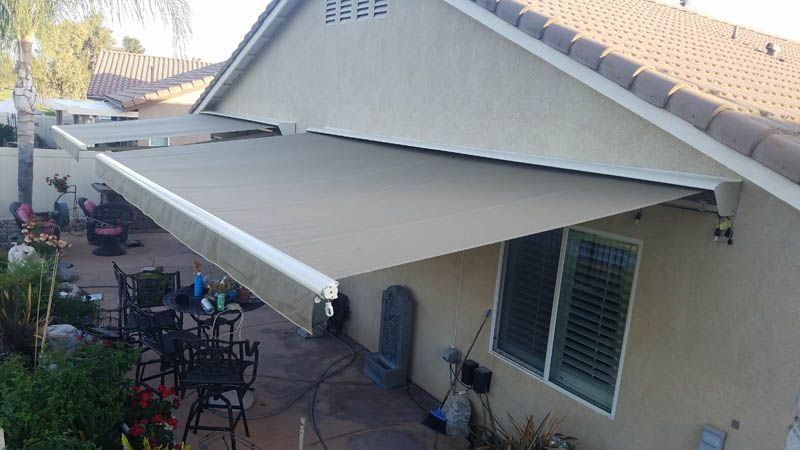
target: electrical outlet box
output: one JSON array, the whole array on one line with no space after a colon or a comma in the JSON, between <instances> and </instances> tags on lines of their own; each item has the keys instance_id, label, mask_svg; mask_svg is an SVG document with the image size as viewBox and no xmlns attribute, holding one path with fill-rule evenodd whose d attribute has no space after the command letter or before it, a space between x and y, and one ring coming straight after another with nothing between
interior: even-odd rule
<instances>
[{"instance_id":1,"label":"electrical outlet box","mask_svg":"<svg viewBox=\"0 0 800 450\"><path fill-rule=\"evenodd\" d=\"M488 393L490 389L492 374L492 370L482 366L476 369L475 369L472 387L475 392L479 394Z\"/></svg>"},{"instance_id":2,"label":"electrical outlet box","mask_svg":"<svg viewBox=\"0 0 800 450\"><path fill-rule=\"evenodd\" d=\"M460 363L461 359L461 351L453 347L449 347L442 352L442 359L449 364L454 365Z\"/></svg>"},{"instance_id":3,"label":"electrical outlet box","mask_svg":"<svg viewBox=\"0 0 800 450\"><path fill-rule=\"evenodd\" d=\"M724 445L726 437L726 432L710 425L705 425L702 432L699 450L724 450Z\"/></svg>"}]
</instances>

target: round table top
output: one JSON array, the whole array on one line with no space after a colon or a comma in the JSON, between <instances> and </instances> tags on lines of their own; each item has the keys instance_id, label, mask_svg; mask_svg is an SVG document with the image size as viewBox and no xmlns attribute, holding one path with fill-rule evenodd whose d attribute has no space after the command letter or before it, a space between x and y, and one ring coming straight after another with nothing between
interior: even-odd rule
<instances>
[{"instance_id":1,"label":"round table top","mask_svg":"<svg viewBox=\"0 0 800 450\"><path fill-rule=\"evenodd\" d=\"M211 313L206 312L203 308L201 304L202 297L195 297L193 294L193 286L189 286L179 289L178 291L167 294L163 299L163 305L177 312L197 316L210 316L216 314L216 310ZM243 312L248 312L264 306L263 302L256 298L245 302L238 300L229 300L225 303L235 303L239 304Z\"/></svg>"}]
</instances>

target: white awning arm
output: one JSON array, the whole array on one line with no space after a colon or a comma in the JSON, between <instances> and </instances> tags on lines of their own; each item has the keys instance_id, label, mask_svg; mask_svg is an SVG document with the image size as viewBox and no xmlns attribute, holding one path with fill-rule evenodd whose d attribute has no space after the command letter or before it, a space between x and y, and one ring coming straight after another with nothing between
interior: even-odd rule
<instances>
[{"instance_id":1,"label":"white awning arm","mask_svg":"<svg viewBox=\"0 0 800 450\"><path fill-rule=\"evenodd\" d=\"M208 229L230 241L249 254L282 273L326 301L335 300L338 296L338 282L313 268L221 219L166 189L122 164L105 154L98 154L96 158L98 164L104 164L140 186L151 195L158 198L177 210Z\"/></svg>"}]
</instances>

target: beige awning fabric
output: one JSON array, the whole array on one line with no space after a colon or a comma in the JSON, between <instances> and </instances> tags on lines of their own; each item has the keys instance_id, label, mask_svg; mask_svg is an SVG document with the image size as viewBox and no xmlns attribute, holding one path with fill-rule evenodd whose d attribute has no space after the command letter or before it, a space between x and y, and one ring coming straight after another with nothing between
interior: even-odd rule
<instances>
[{"instance_id":1,"label":"beige awning fabric","mask_svg":"<svg viewBox=\"0 0 800 450\"><path fill-rule=\"evenodd\" d=\"M141 139L189 136L200 134L230 132L265 129L272 128L265 124L249 121L204 114L191 114L164 118L106 122L87 124L52 126L52 133L58 147L65 150L78 160L80 151L86 150L88 146L104 143L131 141Z\"/></svg>"},{"instance_id":2,"label":"beige awning fabric","mask_svg":"<svg viewBox=\"0 0 800 450\"><path fill-rule=\"evenodd\" d=\"M313 298L335 297L337 279L600 218L696 194L697 189L575 172L315 134L293 135L98 155L97 172L109 185L179 239L240 281L294 323L310 331Z\"/></svg>"}]
</instances>

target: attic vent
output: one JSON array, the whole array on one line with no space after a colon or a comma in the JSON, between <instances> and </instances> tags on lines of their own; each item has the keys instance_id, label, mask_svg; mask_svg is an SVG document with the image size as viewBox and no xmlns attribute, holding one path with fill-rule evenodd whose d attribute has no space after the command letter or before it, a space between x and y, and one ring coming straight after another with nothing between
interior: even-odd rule
<instances>
[{"instance_id":1,"label":"attic vent","mask_svg":"<svg viewBox=\"0 0 800 450\"><path fill-rule=\"evenodd\" d=\"M356 19L358 20L367 19L370 14L370 0L358 0L356 7Z\"/></svg>"},{"instance_id":2,"label":"attic vent","mask_svg":"<svg viewBox=\"0 0 800 450\"><path fill-rule=\"evenodd\" d=\"M353 12L352 10L353 6L352 1L354 0L340 0L339 9L339 22L345 22L351 20Z\"/></svg>"},{"instance_id":3,"label":"attic vent","mask_svg":"<svg viewBox=\"0 0 800 450\"><path fill-rule=\"evenodd\" d=\"M388 0L374 0L374 6L373 17L385 17L388 13Z\"/></svg>"},{"instance_id":4,"label":"attic vent","mask_svg":"<svg viewBox=\"0 0 800 450\"><path fill-rule=\"evenodd\" d=\"M325 5L325 23L330 24L335 23L337 18L337 0L326 0Z\"/></svg>"},{"instance_id":5,"label":"attic vent","mask_svg":"<svg viewBox=\"0 0 800 450\"><path fill-rule=\"evenodd\" d=\"M349 22L353 20L365 20L371 18L379 18L388 15L388 0L325 0L325 24L332 25L332 24Z\"/></svg>"}]
</instances>

